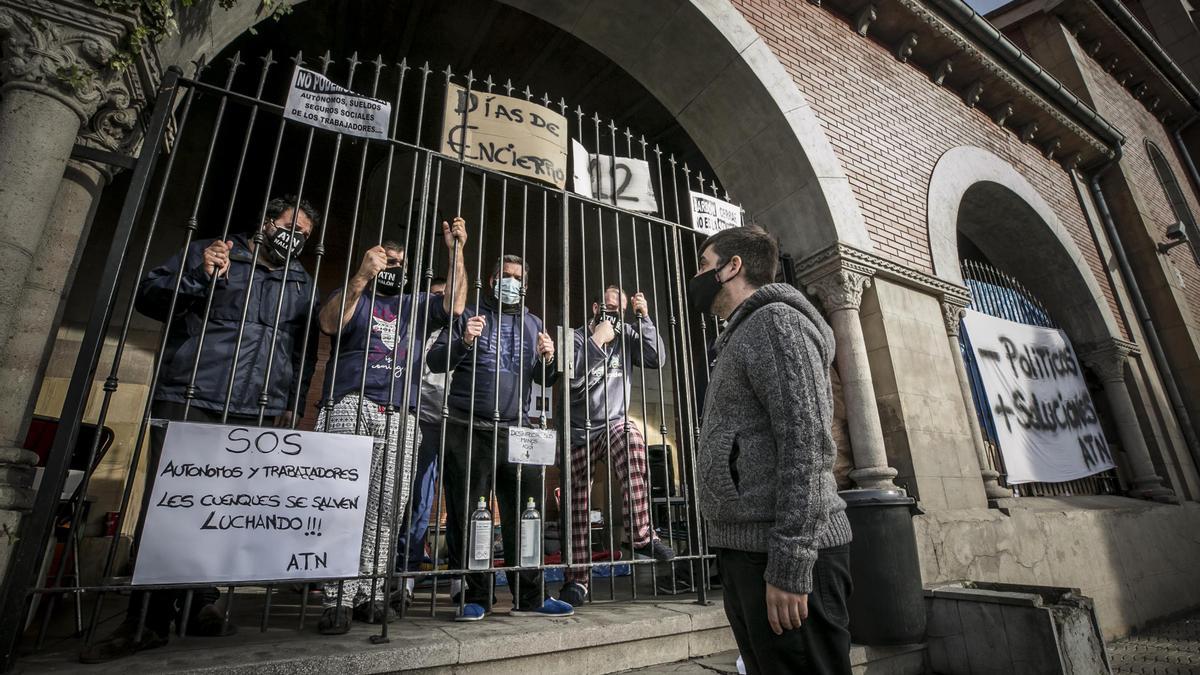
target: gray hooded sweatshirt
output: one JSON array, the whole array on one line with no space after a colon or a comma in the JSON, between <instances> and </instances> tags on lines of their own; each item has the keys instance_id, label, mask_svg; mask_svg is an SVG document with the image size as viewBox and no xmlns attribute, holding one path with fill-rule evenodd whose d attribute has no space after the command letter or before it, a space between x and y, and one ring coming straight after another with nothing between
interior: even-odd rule
<instances>
[{"instance_id":1,"label":"gray hooded sweatshirt","mask_svg":"<svg viewBox=\"0 0 1200 675\"><path fill-rule=\"evenodd\" d=\"M587 444L589 420L593 439L604 434L613 422L624 420L636 374L630 369L633 365L648 369L659 369L665 349L653 323L648 317L639 317L637 326L622 321L620 333L604 348L597 347L590 337L590 330L579 328L574 332L574 371L576 375L571 382L571 428L572 446Z\"/></svg>"},{"instance_id":2,"label":"gray hooded sweatshirt","mask_svg":"<svg viewBox=\"0 0 1200 675\"><path fill-rule=\"evenodd\" d=\"M714 345L714 361L704 405L699 452L699 496L711 546L769 554L764 581L791 593L809 593L812 589L812 569L820 549L848 543L852 534L832 470L836 450L832 435L832 399L829 371L835 349L832 332L813 306L797 289L785 284L770 284L759 289L736 310Z\"/></svg>"}]
</instances>

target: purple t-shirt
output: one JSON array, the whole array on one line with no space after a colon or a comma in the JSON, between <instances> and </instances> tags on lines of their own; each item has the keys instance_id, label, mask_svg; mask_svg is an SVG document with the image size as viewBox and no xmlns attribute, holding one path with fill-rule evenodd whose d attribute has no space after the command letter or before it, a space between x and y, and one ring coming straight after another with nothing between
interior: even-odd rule
<instances>
[{"instance_id":1,"label":"purple t-shirt","mask_svg":"<svg viewBox=\"0 0 1200 675\"><path fill-rule=\"evenodd\" d=\"M337 356L335 365L332 353L326 369L322 401L337 401L348 394L357 393L364 384L364 352L366 359L365 397L380 405L387 404L390 392L393 404L404 410L405 371L409 373L410 393L408 408L415 408L420 389L420 378L424 362L424 344L431 333L447 325L449 317L444 308L442 296L425 293L390 296L376 296L373 307L369 293L360 297L351 318L334 340ZM412 344L417 353L413 354L411 368L408 360L409 330L415 324L418 328ZM331 295L327 302L341 302Z\"/></svg>"}]
</instances>

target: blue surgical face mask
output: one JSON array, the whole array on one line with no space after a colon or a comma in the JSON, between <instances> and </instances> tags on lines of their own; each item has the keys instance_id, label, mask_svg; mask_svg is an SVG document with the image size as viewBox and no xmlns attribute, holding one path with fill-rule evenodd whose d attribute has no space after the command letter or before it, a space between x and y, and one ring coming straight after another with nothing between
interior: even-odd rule
<instances>
[{"instance_id":1,"label":"blue surgical face mask","mask_svg":"<svg viewBox=\"0 0 1200 675\"><path fill-rule=\"evenodd\" d=\"M520 303L520 295L522 287L522 282L516 278L510 277L506 277L495 282L493 288L495 296L503 304L514 305Z\"/></svg>"}]
</instances>

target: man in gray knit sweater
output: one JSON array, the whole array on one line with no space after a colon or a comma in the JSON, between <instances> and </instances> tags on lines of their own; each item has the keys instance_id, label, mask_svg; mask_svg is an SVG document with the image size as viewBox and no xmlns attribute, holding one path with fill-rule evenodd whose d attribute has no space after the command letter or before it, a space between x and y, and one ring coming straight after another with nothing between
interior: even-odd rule
<instances>
[{"instance_id":1,"label":"man in gray knit sweater","mask_svg":"<svg viewBox=\"0 0 1200 675\"><path fill-rule=\"evenodd\" d=\"M708 527L708 542L715 550L725 591L725 609L749 673L850 673L847 601L850 591L848 547L852 533L833 476L832 401L829 371L834 351L833 333L810 302L792 286L774 283L779 248L772 237L756 226L722 230L702 243L698 274L689 283L689 302L696 313L712 313L729 322L713 346L714 359L703 410L698 469L700 506Z\"/></svg>"}]
</instances>

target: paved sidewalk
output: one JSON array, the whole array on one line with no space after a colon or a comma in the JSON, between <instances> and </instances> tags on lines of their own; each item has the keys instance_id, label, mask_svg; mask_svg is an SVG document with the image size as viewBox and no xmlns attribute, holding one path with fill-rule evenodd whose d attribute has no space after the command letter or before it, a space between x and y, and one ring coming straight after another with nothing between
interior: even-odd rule
<instances>
[{"instance_id":1,"label":"paved sidewalk","mask_svg":"<svg viewBox=\"0 0 1200 675\"><path fill-rule=\"evenodd\" d=\"M1173 622L1149 629L1131 637L1111 643L1108 647L1113 672L1120 675L1200 675L1200 611Z\"/></svg>"},{"instance_id":2,"label":"paved sidewalk","mask_svg":"<svg viewBox=\"0 0 1200 675\"><path fill-rule=\"evenodd\" d=\"M717 675L737 675L736 662L739 653L734 650L711 655L707 657L691 659L687 661L660 665L626 671L618 675Z\"/></svg>"}]
</instances>

